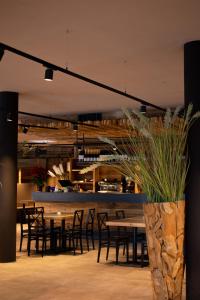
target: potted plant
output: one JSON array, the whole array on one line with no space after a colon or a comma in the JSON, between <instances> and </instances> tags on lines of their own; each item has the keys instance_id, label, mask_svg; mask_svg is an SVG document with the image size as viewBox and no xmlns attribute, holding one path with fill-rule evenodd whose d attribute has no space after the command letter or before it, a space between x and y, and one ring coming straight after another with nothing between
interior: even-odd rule
<instances>
[{"instance_id":1,"label":"potted plant","mask_svg":"<svg viewBox=\"0 0 200 300\"><path fill-rule=\"evenodd\" d=\"M136 111L123 110L129 122L129 133L128 142L123 142L121 146L117 146L112 140L102 139L113 147L117 148L117 154L107 158L107 163L114 165L125 175L131 178L139 184L147 197L147 203L144 204L144 215L146 226L146 230L151 273L152 278L154 299L161 300L174 299L179 300L182 296L182 286L184 271L184 235L185 207L184 194L186 179L189 163L186 144L189 129L195 119L200 117L199 112L192 116L192 105L189 105L183 116L180 118L180 108L178 108L172 113L170 109L167 110L165 116L157 118L148 118Z\"/></svg>"},{"instance_id":2,"label":"potted plant","mask_svg":"<svg viewBox=\"0 0 200 300\"><path fill-rule=\"evenodd\" d=\"M44 185L44 183L46 179L46 173L45 169L44 169L40 167L36 167L36 169L35 167L33 171L32 182L37 186L37 190L41 192Z\"/></svg>"}]
</instances>

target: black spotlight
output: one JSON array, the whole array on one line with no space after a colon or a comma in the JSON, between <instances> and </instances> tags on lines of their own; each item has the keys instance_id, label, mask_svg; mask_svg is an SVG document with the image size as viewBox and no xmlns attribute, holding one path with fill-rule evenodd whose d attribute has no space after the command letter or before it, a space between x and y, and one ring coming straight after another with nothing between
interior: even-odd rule
<instances>
[{"instance_id":1,"label":"black spotlight","mask_svg":"<svg viewBox=\"0 0 200 300\"><path fill-rule=\"evenodd\" d=\"M77 131L78 129L78 124L75 124L74 122L73 127L73 131Z\"/></svg>"},{"instance_id":2,"label":"black spotlight","mask_svg":"<svg viewBox=\"0 0 200 300\"><path fill-rule=\"evenodd\" d=\"M24 127L23 129L23 133L26 134L28 131L28 127Z\"/></svg>"},{"instance_id":3,"label":"black spotlight","mask_svg":"<svg viewBox=\"0 0 200 300\"><path fill-rule=\"evenodd\" d=\"M45 75L44 80L48 81L52 81L53 79L53 69L49 68L48 67L45 71Z\"/></svg>"},{"instance_id":4,"label":"black spotlight","mask_svg":"<svg viewBox=\"0 0 200 300\"><path fill-rule=\"evenodd\" d=\"M6 121L8 122L12 122L13 120L12 115L9 111L9 113L7 113Z\"/></svg>"},{"instance_id":5,"label":"black spotlight","mask_svg":"<svg viewBox=\"0 0 200 300\"><path fill-rule=\"evenodd\" d=\"M3 57L4 53L4 50L1 46L0 49L0 62Z\"/></svg>"},{"instance_id":6,"label":"black spotlight","mask_svg":"<svg viewBox=\"0 0 200 300\"><path fill-rule=\"evenodd\" d=\"M146 106L145 105L141 105L140 109L140 113L141 113L145 114L146 112Z\"/></svg>"}]
</instances>

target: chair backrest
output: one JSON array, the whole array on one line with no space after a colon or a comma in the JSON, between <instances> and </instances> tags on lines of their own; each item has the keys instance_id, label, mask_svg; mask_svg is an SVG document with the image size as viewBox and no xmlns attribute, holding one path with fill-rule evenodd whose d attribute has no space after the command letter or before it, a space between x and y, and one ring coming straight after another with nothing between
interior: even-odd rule
<instances>
[{"instance_id":1,"label":"chair backrest","mask_svg":"<svg viewBox=\"0 0 200 300\"><path fill-rule=\"evenodd\" d=\"M23 207L24 208L17 208L17 221L15 222L22 224L20 225L27 224L28 222L28 216L29 214L33 214L35 213L35 209L34 205L33 207L28 207L26 208L24 204Z\"/></svg>"},{"instance_id":2,"label":"chair backrest","mask_svg":"<svg viewBox=\"0 0 200 300\"><path fill-rule=\"evenodd\" d=\"M35 231L44 229L45 225L44 216L43 218L44 211L44 207L35 207L34 209L27 211L28 221L28 230L30 235L33 230Z\"/></svg>"},{"instance_id":3,"label":"chair backrest","mask_svg":"<svg viewBox=\"0 0 200 300\"><path fill-rule=\"evenodd\" d=\"M72 230L82 230L83 217L84 211L85 210L75 210L74 213L73 221L73 225Z\"/></svg>"},{"instance_id":4,"label":"chair backrest","mask_svg":"<svg viewBox=\"0 0 200 300\"><path fill-rule=\"evenodd\" d=\"M86 220L86 229L89 230L93 230L94 224L95 212L95 208L91 209L89 209L88 212Z\"/></svg>"},{"instance_id":5,"label":"chair backrest","mask_svg":"<svg viewBox=\"0 0 200 300\"><path fill-rule=\"evenodd\" d=\"M115 214L116 212L116 217L117 219L121 219L125 218L125 214L124 210L116 210Z\"/></svg>"},{"instance_id":6,"label":"chair backrest","mask_svg":"<svg viewBox=\"0 0 200 300\"><path fill-rule=\"evenodd\" d=\"M107 212L103 212L101 213L97 213L98 230L99 234L99 240L106 238L107 238L111 235L110 234L109 226L106 225L106 221L108 221L108 214Z\"/></svg>"},{"instance_id":7,"label":"chair backrest","mask_svg":"<svg viewBox=\"0 0 200 300\"><path fill-rule=\"evenodd\" d=\"M116 218L119 219L124 219L125 218L125 214L124 210L116 210ZM117 229L117 234L120 235L123 233L121 232L126 232L127 230L127 228L125 227L121 228L123 227L118 226Z\"/></svg>"}]
</instances>

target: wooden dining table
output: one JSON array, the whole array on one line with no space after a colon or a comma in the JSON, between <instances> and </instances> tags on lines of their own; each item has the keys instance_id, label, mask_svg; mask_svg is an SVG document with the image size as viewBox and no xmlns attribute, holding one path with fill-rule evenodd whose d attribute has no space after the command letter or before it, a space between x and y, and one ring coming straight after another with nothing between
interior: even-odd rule
<instances>
[{"instance_id":1,"label":"wooden dining table","mask_svg":"<svg viewBox=\"0 0 200 300\"><path fill-rule=\"evenodd\" d=\"M71 218L75 215L73 213L69 212L63 212L57 211L59 212L52 212L44 213L43 217L46 219L60 219Z\"/></svg>"},{"instance_id":2,"label":"wooden dining table","mask_svg":"<svg viewBox=\"0 0 200 300\"><path fill-rule=\"evenodd\" d=\"M72 212L63 212L57 211L59 212L53 212L43 213L45 214L43 216L45 220L50 220L50 227L53 231L53 228L55 228L55 222L60 222L60 224L57 228L59 229L60 227L60 233L61 237L62 230L66 229L65 228L66 220L68 221L73 219L74 215ZM57 248L57 243L56 239L51 239L50 244L50 248L54 250L58 249ZM64 242L60 236L60 248L63 249L64 247Z\"/></svg>"},{"instance_id":3,"label":"wooden dining table","mask_svg":"<svg viewBox=\"0 0 200 300\"><path fill-rule=\"evenodd\" d=\"M138 228L143 228L147 227L145 225L144 216L137 215L129 218L117 219L106 221L106 225L108 226L115 227L128 227L133 229L133 263L137 263L137 236Z\"/></svg>"}]
</instances>

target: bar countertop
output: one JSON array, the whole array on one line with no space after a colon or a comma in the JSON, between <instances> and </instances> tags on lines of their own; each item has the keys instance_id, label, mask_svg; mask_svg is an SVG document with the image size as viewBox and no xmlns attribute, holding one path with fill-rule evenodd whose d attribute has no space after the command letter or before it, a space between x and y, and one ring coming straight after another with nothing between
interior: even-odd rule
<instances>
[{"instance_id":1,"label":"bar countertop","mask_svg":"<svg viewBox=\"0 0 200 300\"><path fill-rule=\"evenodd\" d=\"M82 202L116 202L137 203L141 203L146 202L146 195L141 193L142 194L122 193L84 193L66 192L68 193L60 192L34 192L33 191L32 196L33 201L38 202L55 202L59 203Z\"/></svg>"}]
</instances>

